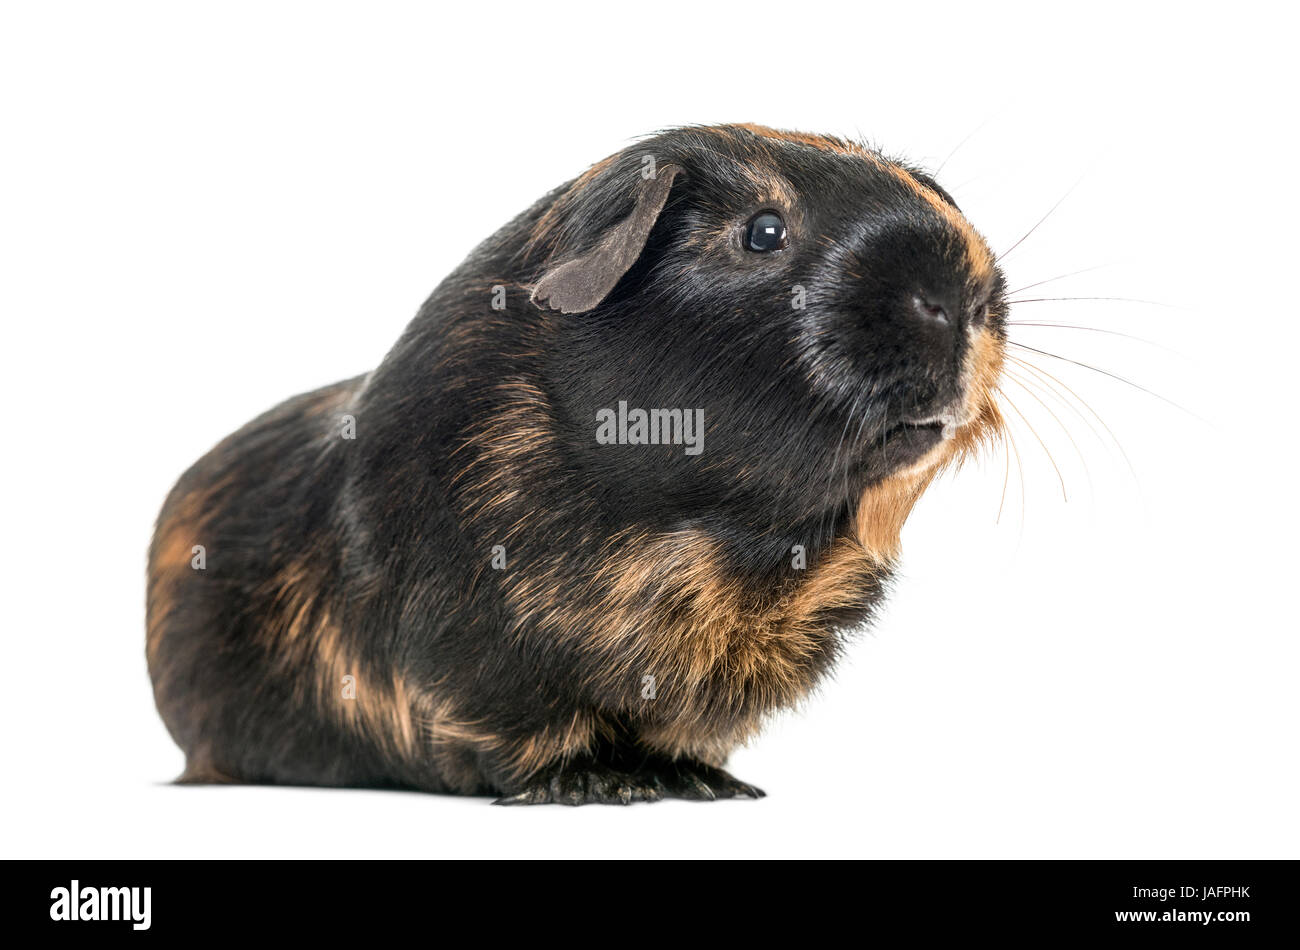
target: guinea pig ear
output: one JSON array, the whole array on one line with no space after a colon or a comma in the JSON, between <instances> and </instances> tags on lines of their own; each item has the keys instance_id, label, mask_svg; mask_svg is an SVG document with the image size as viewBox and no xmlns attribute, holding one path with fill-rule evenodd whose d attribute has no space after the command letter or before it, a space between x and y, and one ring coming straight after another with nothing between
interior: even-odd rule
<instances>
[{"instance_id":1,"label":"guinea pig ear","mask_svg":"<svg viewBox=\"0 0 1300 950\"><path fill-rule=\"evenodd\" d=\"M590 311L605 298L640 255L670 192L672 184L679 171L676 166L665 165L658 168L655 177L639 181L634 209L628 216L610 229L595 247L581 256L553 267L544 274L532 290L531 299L535 305L569 314Z\"/></svg>"}]
</instances>

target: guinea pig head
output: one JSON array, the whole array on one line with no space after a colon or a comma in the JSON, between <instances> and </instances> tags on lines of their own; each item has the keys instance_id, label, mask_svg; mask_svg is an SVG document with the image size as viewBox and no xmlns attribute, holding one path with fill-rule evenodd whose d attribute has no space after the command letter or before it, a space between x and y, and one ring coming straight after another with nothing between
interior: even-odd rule
<instances>
[{"instance_id":1,"label":"guinea pig head","mask_svg":"<svg viewBox=\"0 0 1300 950\"><path fill-rule=\"evenodd\" d=\"M959 458L1001 428L994 395L1005 343L1004 280L988 247L944 190L924 174L854 142L750 126L677 129L651 138L600 163L561 192L538 220L526 253L535 305L547 327L553 404L583 464L603 479L616 480L643 503L689 518L726 508L789 526L801 523L832 524L843 515L865 517L886 497L907 508L943 463ZM704 425L698 453L664 440L601 444L591 434L602 411L616 414L620 409L695 412Z\"/></svg>"}]
</instances>

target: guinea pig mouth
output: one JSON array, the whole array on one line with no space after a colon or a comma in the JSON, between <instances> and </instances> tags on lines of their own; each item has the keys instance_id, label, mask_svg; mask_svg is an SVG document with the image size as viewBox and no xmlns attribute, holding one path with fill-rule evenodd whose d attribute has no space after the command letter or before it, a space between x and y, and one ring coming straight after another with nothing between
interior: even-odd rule
<instances>
[{"instance_id":1,"label":"guinea pig mouth","mask_svg":"<svg viewBox=\"0 0 1300 950\"><path fill-rule=\"evenodd\" d=\"M901 456L918 457L941 442L945 437L945 430L949 429L951 424L939 418L934 420L906 421L895 425L886 430L882 438L883 448L893 459L897 452L901 461Z\"/></svg>"},{"instance_id":2,"label":"guinea pig mouth","mask_svg":"<svg viewBox=\"0 0 1300 950\"><path fill-rule=\"evenodd\" d=\"M904 420L886 429L880 440L879 447L888 462L898 466L910 464L919 459L941 442L954 438L963 420L954 412L946 412L936 415Z\"/></svg>"}]
</instances>

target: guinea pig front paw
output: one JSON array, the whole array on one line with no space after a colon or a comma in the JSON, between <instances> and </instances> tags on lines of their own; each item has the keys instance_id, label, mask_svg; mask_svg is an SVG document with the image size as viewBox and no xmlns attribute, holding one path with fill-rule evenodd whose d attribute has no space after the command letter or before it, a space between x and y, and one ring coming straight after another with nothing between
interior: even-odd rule
<instances>
[{"instance_id":1,"label":"guinea pig front paw","mask_svg":"<svg viewBox=\"0 0 1300 950\"><path fill-rule=\"evenodd\" d=\"M542 804L627 804L673 798L701 801L735 798L761 798L766 794L756 787L735 778L724 770L691 760L649 759L629 771L593 761L571 762L545 769L525 781L522 788L498 799L493 803L500 805Z\"/></svg>"},{"instance_id":2,"label":"guinea pig front paw","mask_svg":"<svg viewBox=\"0 0 1300 950\"><path fill-rule=\"evenodd\" d=\"M766 793L757 787L736 778L725 770L690 759L676 759L648 763L644 768L653 775L657 785L664 789L664 796L699 801L708 801L732 798L745 798L758 799L764 797Z\"/></svg>"}]
</instances>

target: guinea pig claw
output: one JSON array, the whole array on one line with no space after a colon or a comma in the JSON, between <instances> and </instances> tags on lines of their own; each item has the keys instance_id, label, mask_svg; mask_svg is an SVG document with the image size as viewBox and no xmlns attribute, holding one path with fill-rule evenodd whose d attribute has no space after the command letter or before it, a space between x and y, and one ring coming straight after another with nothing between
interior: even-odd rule
<instances>
[{"instance_id":1,"label":"guinea pig claw","mask_svg":"<svg viewBox=\"0 0 1300 950\"><path fill-rule=\"evenodd\" d=\"M673 763L673 769L676 773L676 797L706 801L744 797L754 799L765 797L765 792L755 786L737 779L725 770L700 763L688 761Z\"/></svg>"},{"instance_id":2,"label":"guinea pig claw","mask_svg":"<svg viewBox=\"0 0 1300 950\"><path fill-rule=\"evenodd\" d=\"M584 804L628 804L672 798L695 801L710 801L733 798L759 799L766 795L761 789L736 779L724 770L689 760L667 761L650 760L628 771L597 763L569 763L534 775L523 789L495 800L498 805L557 804L573 806Z\"/></svg>"}]
</instances>

